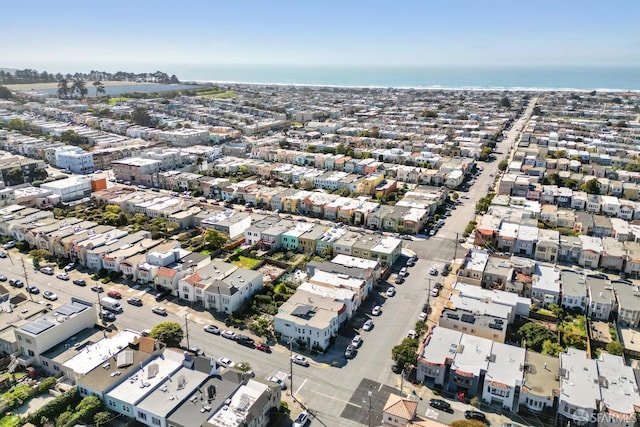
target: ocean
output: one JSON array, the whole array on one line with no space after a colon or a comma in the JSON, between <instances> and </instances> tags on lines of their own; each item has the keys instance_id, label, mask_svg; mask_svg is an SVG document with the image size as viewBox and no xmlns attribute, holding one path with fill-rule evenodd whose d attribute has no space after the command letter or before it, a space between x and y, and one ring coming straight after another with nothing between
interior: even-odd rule
<instances>
[{"instance_id":1,"label":"ocean","mask_svg":"<svg viewBox=\"0 0 640 427\"><path fill-rule=\"evenodd\" d=\"M433 88L456 89L490 89L601 90L640 90L640 67L500 67L471 67L433 66L429 67L387 66L295 66L261 65L192 65L173 64L159 67L171 74L175 74L183 81L295 85L358 87Z\"/></svg>"}]
</instances>

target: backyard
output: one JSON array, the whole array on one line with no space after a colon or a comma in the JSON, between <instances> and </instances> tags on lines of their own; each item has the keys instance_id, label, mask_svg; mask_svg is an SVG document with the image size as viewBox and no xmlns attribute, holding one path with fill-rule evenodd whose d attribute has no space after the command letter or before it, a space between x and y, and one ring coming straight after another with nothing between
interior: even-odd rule
<instances>
[{"instance_id":1,"label":"backyard","mask_svg":"<svg viewBox=\"0 0 640 427\"><path fill-rule=\"evenodd\" d=\"M261 260L241 255L238 255L231 258L230 261L233 264L239 267L249 269L253 269L261 263Z\"/></svg>"}]
</instances>

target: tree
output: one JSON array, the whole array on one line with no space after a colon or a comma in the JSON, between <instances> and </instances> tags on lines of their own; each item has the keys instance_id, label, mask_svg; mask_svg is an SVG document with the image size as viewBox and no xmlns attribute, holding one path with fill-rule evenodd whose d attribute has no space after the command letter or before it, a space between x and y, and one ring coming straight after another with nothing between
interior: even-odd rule
<instances>
[{"instance_id":1,"label":"tree","mask_svg":"<svg viewBox=\"0 0 640 427\"><path fill-rule=\"evenodd\" d=\"M166 321L157 324L152 328L150 333L150 337L155 338L164 343L169 347L179 347L184 335L182 328L178 323L170 321Z\"/></svg>"},{"instance_id":2,"label":"tree","mask_svg":"<svg viewBox=\"0 0 640 427\"><path fill-rule=\"evenodd\" d=\"M132 114L132 122L140 126L152 127L152 121L150 116L145 109L141 107L137 107Z\"/></svg>"},{"instance_id":3,"label":"tree","mask_svg":"<svg viewBox=\"0 0 640 427\"><path fill-rule=\"evenodd\" d=\"M96 91L96 99L99 95L100 94L105 94L105 88L102 82L98 80L96 81L94 81L92 85L93 85Z\"/></svg>"},{"instance_id":4,"label":"tree","mask_svg":"<svg viewBox=\"0 0 640 427\"><path fill-rule=\"evenodd\" d=\"M93 419L93 423L94 423L96 427L102 427L107 426L111 418L111 414L107 411L102 411L97 413L96 413Z\"/></svg>"},{"instance_id":5,"label":"tree","mask_svg":"<svg viewBox=\"0 0 640 427\"><path fill-rule=\"evenodd\" d=\"M57 93L60 99L61 98L68 98L69 94L69 83L67 79L63 78L63 79L59 80Z\"/></svg>"},{"instance_id":6,"label":"tree","mask_svg":"<svg viewBox=\"0 0 640 427\"><path fill-rule=\"evenodd\" d=\"M455 421L448 425L451 427L486 427L485 423L482 422L478 420L468 420L464 419L466 420L459 420Z\"/></svg>"},{"instance_id":7,"label":"tree","mask_svg":"<svg viewBox=\"0 0 640 427\"><path fill-rule=\"evenodd\" d=\"M203 240L209 250L216 251L223 248L227 241L227 239L225 235L214 229L207 229Z\"/></svg>"},{"instance_id":8,"label":"tree","mask_svg":"<svg viewBox=\"0 0 640 427\"><path fill-rule=\"evenodd\" d=\"M60 137L61 141L71 145L78 146L83 144L86 143L86 139L80 136L79 134L72 130L66 130L61 133Z\"/></svg>"},{"instance_id":9,"label":"tree","mask_svg":"<svg viewBox=\"0 0 640 427\"><path fill-rule=\"evenodd\" d=\"M593 178L585 183L581 186L581 190L589 194L599 194L599 183L597 179Z\"/></svg>"},{"instance_id":10,"label":"tree","mask_svg":"<svg viewBox=\"0 0 640 427\"><path fill-rule=\"evenodd\" d=\"M422 113L422 117L427 118L436 118L438 117L438 113L432 110L427 110Z\"/></svg>"},{"instance_id":11,"label":"tree","mask_svg":"<svg viewBox=\"0 0 640 427\"><path fill-rule=\"evenodd\" d=\"M102 409L104 408L102 402L98 397L94 396L88 396L83 398L79 404L75 407L75 412L78 416L86 421L93 420L94 416Z\"/></svg>"},{"instance_id":12,"label":"tree","mask_svg":"<svg viewBox=\"0 0 640 427\"><path fill-rule=\"evenodd\" d=\"M77 92L80 97L84 97L88 94L88 90L86 89L86 85L84 81L80 79L76 79L73 83L70 89L71 94Z\"/></svg>"},{"instance_id":13,"label":"tree","mask_svg":"<svg viewBox=\"0 0 640 427\"><path fill-rule=\"evenodd\" d=\"M623 355L624 349L624 347L620 342L616 341L612 341L606 345L606 351L611 354L620 356Z\"/></svg>"},{"instance_id":14,"label":"tree","mask_svg":"<svg viewBox=\"0 0 640 427\"><path fill-rule=\"evenodd\" d=\"M508 165L508 162L505 158L498 163L498 168L500 171L504 171L507 169Z\"/></svg>"},{"instance_id":15,"label":"tree","mask_svg":"<svg viewBox=\"0 0 640 427\"><path fill-rule=\"evenodd\" d=\"M526 341L526 347L538 352L542 350L543 343L547 340L553 342L557 342L555 333L551 331L543 326L532 322L530 322L525 324L518 329L518 335Z\"/></svg>"},{"instance_id":16,"label":"tree","mask_svg":"<svg viewBox=\"0 0 640 427\"><path fill-rule=\"evenodd\" d=\"M16 118L12 119L10 119L7 124L7 126L10 130L14 130L22 132L23 131L27 130L27 126L28 127L26 122L20 119Z\"/></svg>"},{"instance_id":17,"label":"tree","mask_svg":"<svg viewBox=\"0 0 640 427\"><path fill-rule=\"evenodd\" d=\"M404 338L401 343L392 348L392 359L396 361L399 367L403 368L417 364L417 355L418 347L419 343L417 339Z\"/></svg>"},{"instance_id":18,"label":"tree","mask_svg":"<svg viewBox=\"0 0 640 427\"><path fill-rule=\"evenodd\" d=\"M34 249L29 252L29 257L33 258L35 260L39 261L48 258L50 254L48 250L42 249Z\"/></svg>"},{"instance_id":19,"label":"tree","mask_svg":"<svg viewBox=\"0 0 640 427\"><path fill-rule=\"evenodd\" d=\"M511 108L511 103L508 97L507 96L503 96L500 102L500 106L507 108Z\"/></svg>"},{"instance_id":20,"label":"tree","mask_svg":"<svg viewBox=\"0 0 640 427\"><path fill-rule=\"evenodd\" d=\"M10 169L7 173L5 177L5 184L10 186L12 185L23 184L24 180L23 169L19 167L15 167L15 168Z\"/></svg>"},{"instance_id":21,"label":"tree","mask_svg":"<svg viewBox=\"0 0 640 427\"><path fill-rule=\"evenodd\" d=\"M11 99L13 95L12 96L12 92L9 89L5 87L0 85L0 99Z\"/></svg>"},{"instance_id":22,"label":"tree","mask_svg":"<svg viewBox=\"0 0 640 427\"><path fill-rule=\"evenodd\" d=\"M560 344L552 342L551 340L545 340L542 345L542 354L549 355L555 357L557 357L564 349Z\"/></svg>"}]
</instances>

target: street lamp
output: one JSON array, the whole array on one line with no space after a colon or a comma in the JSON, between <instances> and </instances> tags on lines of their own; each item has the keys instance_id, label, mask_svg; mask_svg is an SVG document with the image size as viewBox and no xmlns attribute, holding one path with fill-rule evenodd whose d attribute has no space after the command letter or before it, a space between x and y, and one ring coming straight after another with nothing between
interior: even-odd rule
<instances>
[{"instance_id":1,"label":"street lamp","mask_svg":"<svg viewBox=\"0 0 640 427\"><path fill-rule=\"evenodd\" d=\"M370 389L367 394L368 394L369 405L368 408L368 426L371 427L371 411L372 407L371 403L372 397L372 392Z\"/></svg>"}]
</instances>

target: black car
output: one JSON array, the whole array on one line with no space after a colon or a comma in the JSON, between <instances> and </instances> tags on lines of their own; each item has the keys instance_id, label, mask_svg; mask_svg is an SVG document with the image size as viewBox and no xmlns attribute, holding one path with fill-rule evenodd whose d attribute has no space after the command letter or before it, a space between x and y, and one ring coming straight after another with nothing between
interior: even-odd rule
<instances>
[{"instance_id":1,"label":"black car","mask_svg":"<svg viewBox=\"0 0 640 427\"><path fill-rule=\"evenodd\" d=\"M484 413L472 410L466 410L464 414L466 419L478 420L484 423L487 423L488 421Z\"/></svg>"},{"instance_id":2,"label":"black car","mask_svg":"<svg viewBox=\"0 0 640 427\"><path fill-rule=\"evenodd\" d=\"M86 286L86 281L83 279L75 279L71 282L73 282L73 284L80 286Z\"/></svg>"},{"instance_id":3,"label":"black car","mask_svg":"<svg viewBox=\"0 0 640 427\"><path fill-rule=\"evenodd\" d=\"M158 303L159 302L167 298L168 294L166 292L162 291L161 291L156 295L155 299Z\"/></svg>"},{"instance_id":4,"label":"black car","mask_svg":"<svg viewBox=\"0 0 640 427\"><path fill-rule=\"evenodd\" d=\"M253 339L245 335L238 335L236 339L237 343L250 348L255 348L255 343Z\"/></svg>"},{"instance_id":5,"label":"black car","mask_svg":"<svg viewBox=\"0 0 640 427\"><path fill-rule=\"evenodd\" d=\"M398 374L400 374L402 371L402 369L399 364L395 361L393 361L391 368L392 372Z\"/></svg>"},{"instance_id":6,"label":"black car","mask_svg":"<svg viewBox=\"0 0 640 427\"><path fill-rule=\"evenodd\" d=\"M434 408L444 411L444 412L453 413L453 411L450 404L447 402L441 399L432 399L429 401L429 405Z\"/></svg>"},{"instance_id":7,"label":"black car","mask_svg":"<svg viewBox=\"0 0 640 427\"><path fill-rule=\"evenodd\" d=\"M441 275L446 276L448 275L451 269L451 264L449 263L445 263L441 271Z\"/></svg>"},{"instance_id":8,"label":"black car","mask_svg":"<svg viewBox=\"0 0 640 427\"><path fill-rule=\"evenodd\" d=\"M10 278L9 283L12 287L18 288L22 288L24 285L24 283L19 279L11 279Z\"/></svg>"},{"instance_id":9,"label":"black car","mask_svg":"<svg viewBox=\"0 0 640 427\"><path fill-rule=\"evenodd\" d=\"M26 289L28 293L35 294L39 294L40 292L39 288L38 288L35 286L28 286Z\"/></svg>"},{"instance_id":10,"label":"black car","mask_svg":"<svg viewBox=\"0 0 640 427\"><path fill-rule=\"evenodd\" d=\"M95 292L100 293L104 292L103 286L95 285L91 287L91 290Z\"/></svg>"},{"instance_id":11,"label":"black car","mask_svg":"<svg viewBox=\"0 0 640 427\"><path fill-rule=\"evenodd\" d=\"M128 300L127 298L127 303L131 305L137 306L139 307L143 305L143 303L141 299L139 298L129 298Z\"/></svg>"}]
</instances>

